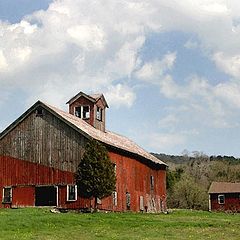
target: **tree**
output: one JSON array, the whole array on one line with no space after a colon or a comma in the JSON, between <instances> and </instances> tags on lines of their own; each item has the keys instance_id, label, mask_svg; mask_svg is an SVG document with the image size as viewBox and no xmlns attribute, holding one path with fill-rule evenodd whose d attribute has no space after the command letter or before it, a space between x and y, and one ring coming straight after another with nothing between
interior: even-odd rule
<instances>
[{"instance_id":1,"label":"tree","mask_svg":"<svg viewBox=\"0 0 240 240\"><path fill-rule=\"evenodd\" d=\"M196 183L192 177L184 173L181 177L180 181L175 184L173 190L173 192L171 196L173 199L174 204L173 202L174 207L180 208L195 209L201 209L206 210L208 205L208 196L207 192L200 184Z\"/></svg>"},{"instance_id":2,"label":"tree","mask_svg":"<svg viewBox=\"0 0 240 240\"><path fill-rule=\"evenodd\" d=\"M105 197L110 196L115 189L116 183L116 179L114 166L112 162L110 161L107 150L103 145L96 140L92 139L87 144L82 158L79 164L76 174L76 181L79 191L79 195L86 198L94 198L95 200L94 208L97 209L97 198L101 199Z\"/></svg>"}]
</instances>

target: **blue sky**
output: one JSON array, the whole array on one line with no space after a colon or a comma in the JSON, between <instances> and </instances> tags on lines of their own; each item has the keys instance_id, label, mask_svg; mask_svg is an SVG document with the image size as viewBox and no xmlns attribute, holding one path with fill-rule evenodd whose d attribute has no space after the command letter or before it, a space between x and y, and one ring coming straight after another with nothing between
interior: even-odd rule
<instances>
[{"instance_id":1,"label":"blue sky","mask_svg":"<svg viewBox=\"0 0 240 240\"><path fill-rule=\"evenodd\" d=\"M103 92L110 106L107 112L107 128L130 138L149 151L180 155L184 149L191 151L201 151L210 155L233 155L240 158L239 138L240 134L240 20L240 3L236 0L202 0L196 1L138 0L112 1L60 0L56 1L18 0L0 1L0 132L39 99L62 109L67 109L66 102L74 95L80 91L88 93Z\"/></svg>"}]
</instances>

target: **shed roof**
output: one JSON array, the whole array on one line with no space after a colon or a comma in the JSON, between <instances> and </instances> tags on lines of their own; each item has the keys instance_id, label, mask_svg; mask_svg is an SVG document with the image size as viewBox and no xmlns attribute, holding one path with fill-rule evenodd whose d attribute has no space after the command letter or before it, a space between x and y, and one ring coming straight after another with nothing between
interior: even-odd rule
<instances>
[{"instance_id":1,"label":"shed roof","mask_svg":"<svg viewBox=\"0 0 240 240\"><path fill-rule=\"evenodd\" d=\"M240 193L240 182L236 183L228 182L212 182L212 183L209 189L209 193Z\"/></svg>"},{"instance_id":2,"label":"shed roof","mask_svg":"<svg viewBox=\"0 0 240 240\"><path fill-rule=\"evenodd\" d=\"M59 109L48 104L38 101L7 128L0 134L0 139L4 137L7 133L17 126L18 123L23 121L28 115L40 106L41 106L49 111L57 117L64 121L67 124L75 129L88 138L93 138L103 143L115 148L137 155L153 163L166 166L166 164L146 151L128 138L110 131L106 131L104 132L97 129L92 126L83 120L73 115Z\"/></svg>"}]
</instances>

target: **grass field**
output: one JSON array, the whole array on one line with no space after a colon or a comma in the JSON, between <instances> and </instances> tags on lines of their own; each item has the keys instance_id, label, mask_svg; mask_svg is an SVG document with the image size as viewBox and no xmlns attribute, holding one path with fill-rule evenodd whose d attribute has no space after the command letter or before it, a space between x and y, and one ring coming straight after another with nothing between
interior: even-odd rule
<instances>
[{"instance_id":1,"label":"grass field","mask_svg":"<svg viewBox=\"0 0 240 240\"><path fill-rule=\"evenodd\" d=\"M0 209L0 240L19 239L50 240L95 239L123 239L125 240L134 239L213 239L222 240L227 239L229 240L240 239L240 214L235 215L220 213L212 213L197 211L178 210L166 215L162 214L106 213L83 214L73 213L66 213L56 214L50 213L49 209L29 208L24 209Z\"/></svg>"}]
</instances>

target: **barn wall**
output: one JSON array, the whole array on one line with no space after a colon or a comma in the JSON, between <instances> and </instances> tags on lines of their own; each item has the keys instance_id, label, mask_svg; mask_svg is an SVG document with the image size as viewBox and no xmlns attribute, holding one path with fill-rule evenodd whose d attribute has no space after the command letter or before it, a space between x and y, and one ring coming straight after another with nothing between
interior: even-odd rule
<instances>
[{"instance_id":1,"label":"barn wall","mask_svg":"<svg viewBox=\"0 0 240 240\"><path fill-rule=\"evenodd\" d=\"M65 171L75 172L82 156L84 147L86 140L83 136L49 112L44 109L44 115L37 117L35 113L30 114L25 120L20 123L2 139L0 141L0 155L5 156L11 156L17 159L21 159L51 167Z\"/></svg>"},{"instance_id":2,"label":"barn wall","mask_svg":"<svg viewBox=\"0 0 240 240\"><path fill-rule=\"evenodd\" d=\"M74 173L60 170L49 167L39 164L17 159L10 157L0 156L0 176L2 176L0 179L0 199L2 199L3 187L12 187L12 202L11 206L14 207L35 206L35 186L57 186L59 191L59 207L70 208L80 208L81 203L80 199L76 202L67 202L67 189L66 184L75 184ZM4 207L9 206L4 204L0 204L0 207Z\"/></svg>"},{"instance_id":3,"label":"barn wall","mask_svg":"<svg viewBox=\"0 0 240 240\"><path fill-rule=\"evenodd\" d=\"M218 201L218 195L220 194L210 194L211 206L211 210L214 211L236 211L240 212L240 193L228 193L223 195L225 195L225 203L223 204L219 204Z\"/></svg>"},{"instance_id":4,"label":"barn wall","mask_svg":"<svg viewBox=\"0 0 240 240\"><path fill-rule=\"evenodd\" d=\"M110 197L104 201L102 201L101 207L104 209L113 209L117 211L127 211L126 194L127 192L130 193L131 199L131 203L130 210L135 211L140 211L140 196L142 196L144 200L144 206L147 210L151 212L162 211L166 209L166 170L156 170L142 163L134 158L125 156L114 152L108 152L111 159L116 165L116 170L117 184L116 189L118 197L117 198L117 207L113 206L113 201L112 197ZM154 176L154 189L151 191L150 184L150 176Z\"/></svg>"},{"instance_id":5,"label":"barn wall","mask_svg":"<svg viewBox=\"0 0 240 240\"><path fill-rule=\"evenodd\" d=\"M66 202L66 184L74 184L74 174L81 159L84 151L84 147L87 141L85 137L70 127L51 113L44 109L44 116L38 116L34 113L31 114L21 122L11 131L5 136L0 141L0 199L2 199L2 188L8 186L13 186L13 206L34 206L35 202L35 186L40 185L53 185L58 187L58 197L59 207L68 208L90 207L90 200L80 198L75 202ZM126 153L114 152L110 150L109 155L111 159L116 165L117 184L116 188L117 192L117 206L113 206L113 200L111 196L103 200L99 206L100 208L110 210L123 211L127 211L126 196L127 191L131 196L131 201L130 210L135 211L140 211L140 196L143 196L143 204L147 211L158 211L166 209L166 181L166 170L156 170L154 166L148 166L135 157L130 157ZM150 189L150 176L154 176L154 189ZM0 205L0 207L6 207L7 205Z\"/></svg>"},{"instance_id":6,"label":"barn wall","mask_svg":"<svg viewBox=\"0 0 240 240\"><path fill-rule=\"evenodd\" d=\"M14 207L35 206L35 186L40 186L44 185L49 186L58 186L58 207L65 208L86 208L94 205L93 201L92 201L78 197L78 201L70 202L67 201L67 189L66 184L75 184L74 173L68 172L27 161L17 159L10 157L0 156L0 176L4 176L0 180L0 199L2 199L2 191L3 187L10 186L13 188L13 198L11 206ZM111 159L116 165L116 169L117 183L116 187L117 193L117 206L113 206L113 198L111 196L102 200L99 208L108 210L121 211L127 211L126 200L126 192L131 193L131 211L140 211L140 196L142 196L144 200L144 206L146 206L147 211L157 212L165 209L165 198L166 194L165 189L165 176L166 172L163 170L155 170L148 167L142 163L134 159L115 153L110 152L109 154ZM150 175L154 176L155 185L154 190L150 190ZM9 207L9 204L2 204L0 207Z\"/></svg>"}]
</instances>

